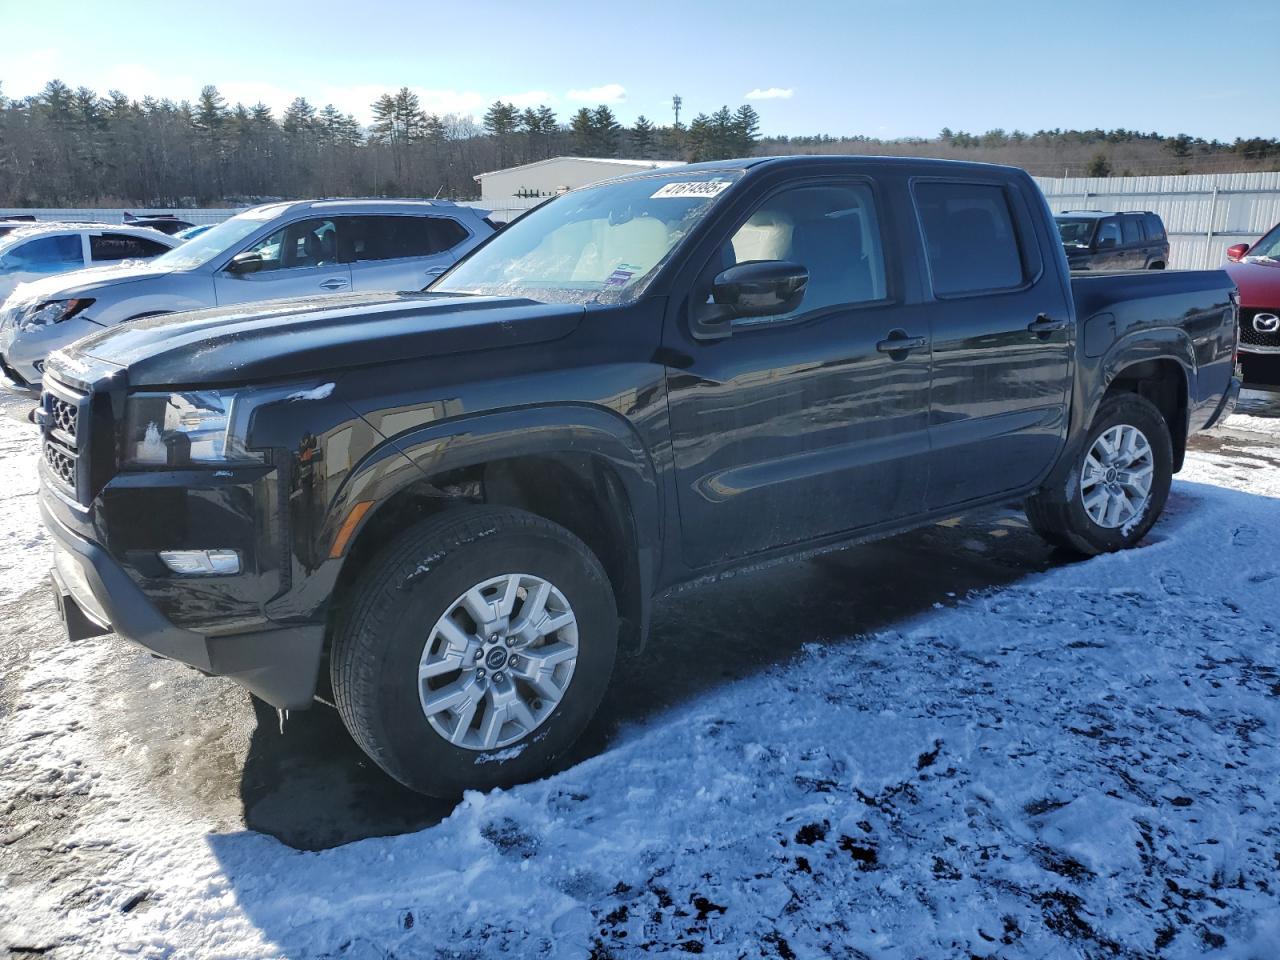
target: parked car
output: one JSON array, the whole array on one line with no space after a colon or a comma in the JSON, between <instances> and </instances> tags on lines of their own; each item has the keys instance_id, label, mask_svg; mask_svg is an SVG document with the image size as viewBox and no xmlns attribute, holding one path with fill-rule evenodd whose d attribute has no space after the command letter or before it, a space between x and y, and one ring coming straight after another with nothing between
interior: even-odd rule
<instances>
[{"instance_id":1,"label":"parked car","mask_svg":"<svg viewBox=\"0 0 1280 960\"><path fill-rule=\"evenodd\" d=\"M126 211L122 216L124 223L129 225L150 227L168 235L172 235L184 230L191 228L193 224L167 213L157 214L146 214L138 216Z\"/></svg>"},{"instance_id":2,"label":"parked car","mask_svg":"<svg viewBox=\"0 0 1280 960\"><path fill-rule=\"evenodd\" d=\"M178 231L173 236L177 239L185 242L198 236L210 230L216 224L201 224L188 227Z\"/></svg>"},{"instance_id":3,"label":"parked car","mask_svg":"<svg viewBox=\"0 0 1280 960\"><path fill-rule=\"evenodd\" d=\"M145 316L270 299L346 292L420 290L493 231L482 211L444 201L408 200L317 200L269 204L241 213L147 264L124 266L116 270L74 273L20 287L0 311L0 356L10 389L38 392L41 364L51 351L102 328Z\"/></svg>"},{"instance_id":4,"label":"parked car","mask_svg":"<svg viewBox=\"0 0 1280 960\"><path fill-rule=\"evenodd\" d=\"M36 217L33 215L5 215L0 217L0 238L20 228L26 227L36 222Z\"/></svg>"},{"instance_id":5,"label":"parked car","mask_svg":"<svg viewBox=\"0 0 1280 960\"><path fill-rule=\"evenodd\" d=\"M392 776L423 793L451 795L536 777L566 753L604 697L618 648L642 652L654 596L732 572L895 533L987 504L1024 501L1032 527L1061 547L1086 555L1135 546L1159 518L1190 432L1210 427L1234 407L1234 284L1222 270L1066 278L1052 217L1034 180L1017 168L915 159L788 157L730 161L647 172L575 190L514 221L423 293L356 295L222 308L125 324L84 339L50 358L39 413L44 453L39 500L55 549L57 596L73 639L112 630L157 653L233 679L280 709L309 706L327 664L334 702L358 743Z\"/></svg>"},{"instance_id":6,"label":"parked car","mask_svg":"<svg viewBox=\"0 0 1280 960\"><path fill-rule=\"evenodd\" d=\"M179 244L173 238L146 228L80 223L48 222L27 222L0 238L0 304L4 301L19 284L95 266L150 259L167 252Z\"/></svg>"},{"instance_id":7,"label":"parked car","mask_svg":"<svg viewBox=\"0 0 1280 960\"><path fill-rule=\"evenodd\" d=\"M1247 376L1250 372L1250 366L1265 357L1280 355L1280 223L1256 242L1236 244L1227 249L1227 272L1239 288L1241 299L1240 324L1240 349Z\"/></svg>"},{"instance_id":8,"label":"parked car","mask_svg":"<svg viewBox=\"0 0 1280 960\"><path fill-rule=\"evenodd\" d=\"M1169 242L1163 222L1157 214L1148 211L1112 213L1094 210L1064 211L1054 218L1072 271L1115 271L1165 269L1169 259Z\"/></svg>"}]
</instances>

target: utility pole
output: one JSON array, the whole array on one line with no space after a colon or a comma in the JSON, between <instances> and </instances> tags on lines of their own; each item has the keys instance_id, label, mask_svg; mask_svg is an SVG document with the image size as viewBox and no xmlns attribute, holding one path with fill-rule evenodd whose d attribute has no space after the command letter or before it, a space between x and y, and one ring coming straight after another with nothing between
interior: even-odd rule
<instances>
[{"instance_id":1,"label":"utility pole","mask_svg":"<svg viewBox=\"0 0 1280 960\"><path fill-rule=\"evenodd\" d=\"M678 95L673 95L672 102L674 113L674 124L677 128L680 123L680 112L682 104L682 97Z\"/></svg>"}]
</instances>

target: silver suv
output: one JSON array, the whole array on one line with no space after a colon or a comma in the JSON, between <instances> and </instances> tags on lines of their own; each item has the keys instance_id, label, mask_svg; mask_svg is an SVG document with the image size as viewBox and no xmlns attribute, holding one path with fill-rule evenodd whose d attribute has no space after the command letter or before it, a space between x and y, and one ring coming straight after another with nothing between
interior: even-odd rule
<instances>
[{"instance_id":1,"label":"silver suv","mask_svg":"<svg viewBox=\"0 0 1280 960\"><path fill-rule=\"evenodd\" d=\"M317 200L269 204L245 211L147 263L69 273L19 286L0 309L0 372L10 390L37 392L45 359L50 352L102 328L141 317L229 304L357 291L421 290L494 230L481 210L436 200Z\"/></svg>"}]
</instances>

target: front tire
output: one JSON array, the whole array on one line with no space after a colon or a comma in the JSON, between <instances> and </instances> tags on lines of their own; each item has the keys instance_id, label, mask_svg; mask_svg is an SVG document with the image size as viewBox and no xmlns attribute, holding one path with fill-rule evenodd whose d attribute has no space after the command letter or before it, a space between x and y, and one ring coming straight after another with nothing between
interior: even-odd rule
<instances>
[{"instance_id":1,"label":"front tire","mask_svg":"<svg viewBox=\"0 0 1280 960\"><path fill-rule=\"evenodd\" d=\"M1030 525L1048 542L1086 557L1128 548L1140 542L1163 512L1172 481L1172 444L1167 423L1155 405L1135 394L1119 393L1104 399L1075 457L1054 475L1039 492L1028 499L1025 506Z\"/></svg>"},{"instance_id":2,"label":"front tire","mask_svg":"<svg viewBox=\"0 0 1280 960\"><path fill-rule=\"evenodd\" d=\"M336 624L330 670L336 704L354 739L387 773L415 791L452 799L468 789L486 790L531 779L548 771L578 738L594 714L609 682L616 654L618 619L609 580L595 555L572 533L540 517L514 509L480 507L445 512L410 529L378 555L354 584L350 607Z\"/></svg>"}]
</instances>

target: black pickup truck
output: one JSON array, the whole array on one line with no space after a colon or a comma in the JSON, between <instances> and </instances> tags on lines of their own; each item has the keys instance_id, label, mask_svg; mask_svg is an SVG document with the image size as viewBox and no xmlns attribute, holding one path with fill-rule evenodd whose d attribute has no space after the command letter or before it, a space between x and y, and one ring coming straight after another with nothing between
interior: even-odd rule
<instances>
[{"instance_id":1,"label":"black pickup truck","mask_svg":"<svg viewBox=\"0 0 1280 960\"><path fill-rule=\"evenodd\" d=\"M847 546L992 503L1024 500L1031 524L1053 543L1085 555L1133 546L1160 516L1189 433L1213 425L1235 403L1236 293L1223 271L1163 272L1071 279L1052 216L1033 181L1017 168L909 159L797 157L693 165L628 177L566 193L509 225L423 293L282 301L139 320L87 338L49 359L41 404L41 509L55 546L54 580L72 639L113 631L160 654L235 680L278 708L301 709L329 691L356 741L390 774L416 790L443 795L536 777L566 752L604 697L618 650L641 652L656 595L745 566Z\"/></svg>"}]
</instances>

